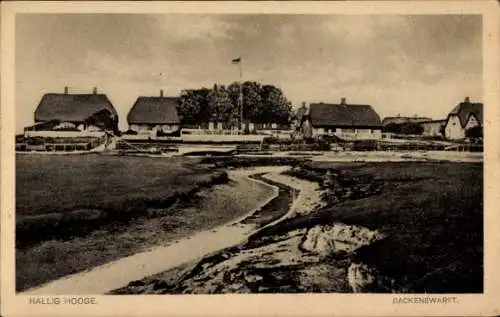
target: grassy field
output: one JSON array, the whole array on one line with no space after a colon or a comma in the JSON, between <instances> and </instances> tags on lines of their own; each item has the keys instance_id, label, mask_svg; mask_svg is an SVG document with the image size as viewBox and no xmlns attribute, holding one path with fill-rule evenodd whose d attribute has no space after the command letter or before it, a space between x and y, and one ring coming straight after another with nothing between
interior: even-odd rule
<instances>
[{"instance_id":1,"label":"grassy field","mask_svg":"<svg viewBox=\"0 0 500 317\"><path fill-rule=\"evenodd\" d=\"M61 212L78 208L111 208L125 204L136 198L149 197L153 199L165 197L173 193L182 192L188 187L210 177L213 173L209 168L197 166L197 159L188 159L180 160L172 158L135 157L92 155L58 156L18 155L16 159L16 214L20 216Z\"/></svg>"},{"instance_id":2,"label":"grassy field","mask_svg":"<svg viewBox=\"0 0 500 317\"><path fill-rule=\"evenodd\" d=\"M344 173L350 177L367 177L381 184L381 193L370 197L344 201L309 216L301 217L286 222L270 229L267 234L288 231L297 228L308 228L318 224L340 222L350 225L357 225L380 230L388 234L387 238L359 250L354 258L375 267L382 275L395 277L398 282L398 288L413 292L442 293L479 293L483 291L483 165L474 163L408 163L309 163L307 170L316 172L318 176L324 175L327 169L335 169Z\"/></svg>"},{"instance_id":3,"label":"grassy field","mask_svg":"<svg viewBox=\"0 0 500 317\"><path fill-rule=\"evenodd\" d=\"M81 271L140 251L156 245L170 243L175 239L190 235L197 231L212 228L239 216L254 208L269 191L267 187L242 179L202 190L183 200L165 202L165 197L192 190L201 182L208 182L219 170L206 166L197 166L198 159L160 158L90 155L78 156L17 156L16 177L17 205L16 218L17 226L16 239L30 243L18 244L16 251L16 287L18 291L73 273ZM112 221L105 223L97 216L89 231L82 223L92 217L93 211L99 213L100 207L113 212L117 218L128 212L141 213L142 217L135 218L131 221ZM65 230L65 234L40 235L40 227L56 230ZM69 213L75 220L60 227L61 219L66 220Z\"/></svg>"},{"instance_id":4,"label":"grassy field","mask_svg":"<svg viewBox=\"0 0 500 317\"><path fill-rule=\"evenodd\" d=\"M202 187L227 182L227 174L220 170L197 166L198 160L165 158L88 155L76 156L17 156L16 185L16 246L21 247L38 243L43 240L56 239L65 239L88 234L99 228L122 225L141 217L150 217L150 209L168 206L179 200L186 199Z\"/></svg>"},{"instance_id":5,"label":"grassy field","mask_svg":"<svg viewBox=\"0 0 500 317\"><path fill-rule=\"evenodd\" d=\"M483 287L483 165L479 163L430 162L424 163L399 162L345 163L307 162L301 167L312 181L322 181L328 169L334 170L347 180L351 180L354 185L346 184L356 194L309 215L292 219L263 231L262 236L282 233L298 228L309 228L317 224L329 224L336 222L376 229L386 233L388 237L358 250L351 258L377 268L381 275L396 278L397 289L409 292L446 293L482 293ZM170 208L150 207L160 213L160 217L153 217L118 226L109 226L85 236L64 240L50 240L27 248L16 250L18 290L130 254L150 245L165 243L198 230L209 228L243 213L264 194L264 190L243 182L238 184L232 183L211 188L198 198ZM18 217L61 211L57 192L49 192L48 184L37 176L37 167L64 193L68 187L76 192L68 197L87 197L77 183L93 179L95 188L89 184L83 186L95 192L96 200L88 199L89 206L119 206L127 208L131 198L142 201L138 192L143 188L150 188L151 196L161 199L163 188L169 193L180 184L187 187L214 172L209 166L197 167L195 159L181 163L175 160L146 158L89 156L71 163L68 158L36 157L52 167L41 166L41 162L18 161L18 192L29 198L29 190L36 191L44 188L45 195L38 193L44 208L39 207L36 201L18 203ZM250 162L241 158L203 158L203 162L223 167L235 167L272 164L295 165L299 160L273 161L267 158L255 158ZM64 209L72 208L71 199L65 196ZM124 185L114 174L119 174L132 183ZM103 170L103 175L97 175L87 164ZM77 170L79 176L70 179L60 176L70 174ZM376 192L363 191L372 185ZM107 189L114 181L118 188ZM124 175L128 168L134 176ZM19 188L20 180L27 188ZM115 193L108 198L106 191ZM359 190L367 195L356 195ZM218 211L214 217L213 209Z\"/></svg>"}]
</instances>

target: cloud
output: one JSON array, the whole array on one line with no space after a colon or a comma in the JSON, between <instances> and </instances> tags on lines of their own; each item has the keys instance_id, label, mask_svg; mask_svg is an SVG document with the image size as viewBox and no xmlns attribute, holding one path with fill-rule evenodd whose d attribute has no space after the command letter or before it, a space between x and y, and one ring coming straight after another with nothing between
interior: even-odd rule
<instances>
[{"instance_id":1,"label":"cloud","mask_svg":"<svg viewBox=\"0 0 500 317\"><path fill-rule=\"evenodd\" d=\"M230 63L231 59L241 54L244 61L244 80L256 80L281 87L289 99L295 103L303 101L337 101L343 95L353 102L372 103L382 116L401 113L437 116L449 110L450 105L468 95L475 99L481 99L482 69L481 18L476 16L296 15L219 15L155 14L92 14L62 15L24 15L16 18L16 96L20 108L19 128L32 119L32 112L43 92L61 91L65 85L89 90L96 85L111 97L123 116L139 94L156 94L161 87L169 94L176 94L183 88L211 87L214 82L226 84L238 79L238 68Z\"/></svg>"},{"instance_id":2,"label":"cloud","mask_svg":"<svg viewBox=\"0 0 500 317\"><path fill-rule=\"evenodd\" d=\"M172 41L189 41L198 40L206 42L228 38L228 32L232 29L232 25L218 16L200 15L163 15L154 17L155 24L158 29L159 34L162 34Z\"/></svg>"},{"instance_id":3,"label":"cloud","mask_svg":"<svg viewBox=\"0 0 500 317\"><path fill-rule=\"evenodd\" d=\"M392 36L395 30L403 30L406 26L407 17L403 16L364 16L357 15L353 16L335 16L322 22L319 26L322 29L327 31L337 39L343 39L347 45L360 46L368 46L373 44L373 42L383 37Z\"/></svg>"}]
</instances>

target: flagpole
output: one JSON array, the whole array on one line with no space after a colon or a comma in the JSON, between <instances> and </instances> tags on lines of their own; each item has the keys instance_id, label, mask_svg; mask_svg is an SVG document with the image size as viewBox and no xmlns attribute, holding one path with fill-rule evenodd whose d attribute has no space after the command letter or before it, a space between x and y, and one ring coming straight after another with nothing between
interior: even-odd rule
<instances>
[{"instance_id":1,"label":"flagpole","mask_svg":"<svg viewBox=\"0 0 500 317\"><path fill-rule=\"evenodd\" d=\"M241 134L243 134L243 103L242 84L242 59L240 56L239 69L239 90L239 94L240 112L240 124Z\"/></svg>"}]
</instances>

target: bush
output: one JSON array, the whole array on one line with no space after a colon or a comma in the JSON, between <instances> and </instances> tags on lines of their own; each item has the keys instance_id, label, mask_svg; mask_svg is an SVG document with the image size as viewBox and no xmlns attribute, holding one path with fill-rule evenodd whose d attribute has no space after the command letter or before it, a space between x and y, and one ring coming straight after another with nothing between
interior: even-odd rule
<instances>
[{"instance_id":1,"label":"bush","mask_svg":"<svg viewBox=\"0 0 500 317\"><path fill-rule=\"evenodd\" d=\"M356 140L358 141L354 141L352 149L354 151L370 151L377 150L378 148L378 142L375 140Z\"/></svg>"},{"instance_id":2,"label":"bush","mask_svg":"<svg viewBox=\"0 0 500 317\"><path fill-rule=\"evenodd\" d=\"M482 138L483 136L483 128L479 126L475 126L475 127L470 128L465 131L465 136L468 138Z\"/></svg>"},{"instance_id":3,"label":"bush","mask_svg":"<svg viewBox=\"0 0 500 317\"><path fill-rule=\"evenodd\" d=\"M273 136L268 136L263 138L263 143L266 144L294 144L303 143L299 141L291 139L281 139L277 137Z\"/></svg>"},{"instance_id":4,"label":"bush","mask_svg":"<svg viewBox=\"0 0 500 317\"><path fill-rule=\"evenodd\" d=\"M28 145L41 145L45 144L46 140L43 139L45 138L39 137L30 137L25 140ZM46 138L50 141L51 138Z\"/></svg>"},{"instance_id":5,"label":"bush","mask_svg":"<svg viewBox=\"0 0 500 317\"><path fill-rule=\"evenodd\" d=\"M222 168L231 167L237 168L244 167L267 166L282 166L286 165L295 166L299 164L305 160L297 158L291 157L245 157L223 156L219 156L217 157L205 157L199 162L202 164L213 164L217 167L224 167Z\"/></svg>"},{"instance_id":6,"label":"bush","mask_svg":"<svg viewBox=\"0 0 500 317\"><path fill-rule=\"evenodd\" d=\"M420 125L416 123L410 122L406 122L404 123L391 123L382 128L382 132L387 133L392 133L410 135L421 135L423 132L423 127Z\"/></svg>"},{"instance_id":7,"label":"bush","mask_svg":"<svg viewBox=\"0 0 500 317\"><path fill-rule=\"evenodd\" d=\"M338 137L334 135L322 135L317 139L321 142L334 143L340 143L344 141Z\"/></svg>"},{"instance_id":8,"label":"bush","mask_svg":"<svg viewBox=\"0 0 500 317\"><path fill-rule=\"evenodd\" d=\"M321 140L313 138L295 139L280 139L271 135L270 137L265 137L263 141L263 148L272 150L287 151L326 151L330 150L330 143L325 140Z\"/></svg>"}]
</instances>

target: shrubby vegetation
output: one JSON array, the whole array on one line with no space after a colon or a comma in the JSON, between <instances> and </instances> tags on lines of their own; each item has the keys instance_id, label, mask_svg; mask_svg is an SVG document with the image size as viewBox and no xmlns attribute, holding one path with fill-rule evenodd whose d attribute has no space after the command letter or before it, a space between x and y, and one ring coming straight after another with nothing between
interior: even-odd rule
<instances>
[{"instance_id":1,"label":"shrubby vegetation","mask_svg":"<svg viewBox=\"0 0 500 317\"><path fill-rule=\"evenodd\" d=\"M423 127L420 125L416 123L410 122L407 122L403 123L391 123L383 127L382 132L399 134L412 135L421 135L423 132Z\"/></svg>"},{"instance_id":2,"label":"shrubby vegetation","mask_svg":"<svg viewBox=\"0 0 500 317\"><path fill-rule=\"evenodd\" d=\"M467 129L465 132L465 136L468 138L482 138L483 136L483 128L479 126L478 126Z\"/></svg>"},{"instance_id":3,"label":"shrubby vegetation","mask_svg":"<svg viewBox=\"0 0 500 317\"><path fill-rule=\"evenodd\" d=\"M378 142L375 140L357 140L353 142L352 149L354 151L370 151L377 150L378 148Z\"/></svg>"},{"instance_id":4,"label":"shrubby vegetation","mask_svg":"<svg viewBox=\"0 0 500 317\"><path fill-rule=\"evenodd\" d=\"M282 139L275 137L271 136L269 137L265 137L263 141L263 149L275 149L279 146L279 150L288 151L326 151L330 150L330 141L322 139L315 138L289 139Z\"/></svg>"},{"instance_id":5,"label":"shrubby vegetation","mask_svg":"<svg viewBox=\"0 0 500 317\"><path fill-rule=\"evenodd\" d=\"M214 85L212 89L205 88L185 90L181 92L178 111L183 124L192 125L213 121L226 123L230 127L237 127L240 119L239 99L240 83L233 83L229 86L219 85ZM259 83L247 81L242 84L243 106L243 118L254 123L268 123L289 124L292 113L292 108L291 104L280 89L272 85L263 85Z\"/></svg>"}]
</instances>

